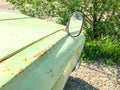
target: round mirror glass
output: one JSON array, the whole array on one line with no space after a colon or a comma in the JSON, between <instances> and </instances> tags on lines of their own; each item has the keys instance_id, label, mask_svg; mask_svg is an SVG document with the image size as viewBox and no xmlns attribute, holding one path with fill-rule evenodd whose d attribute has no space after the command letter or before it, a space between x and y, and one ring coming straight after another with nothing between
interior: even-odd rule
<instances>
[{"instance_id":1,"label":"round mirror glass","mask_svg":"<svg viewBox=\"0 0 120 90\"><path fill-rule=\"evenodd\" d=\"M66 28L69 34L70 35L76 37L74 36L79 36L81 32L83 24L83 19L84 21L83 16L83 14L79 12L75 12L77 13L73 13L70 18L68 24Z\"/></svg>"}]
</instances>

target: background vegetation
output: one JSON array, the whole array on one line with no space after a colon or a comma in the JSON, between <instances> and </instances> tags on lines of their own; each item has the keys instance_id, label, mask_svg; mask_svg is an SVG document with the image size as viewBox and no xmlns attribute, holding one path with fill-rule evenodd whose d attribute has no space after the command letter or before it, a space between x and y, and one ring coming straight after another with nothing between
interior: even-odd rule
<instances>
[{"instance_id":1,"label":"background vegetation","mask_svg":"<svg viewBox=\"0 0 120 90\"><path fill-rule=\"evenodd\" d=\"M64 25L66 25L67 22L70 15L74 12L78 11L83 13L85 17L85 20L83 28L84 31L86 36L86 41L84 50L82 55L82 59L89 62L100 61L107 63L105 64L113 65L115 64L120 65L120 0L7 0L10 2L14 4L22 13L35 17L42 18L46 18L50 16L53 17L59 17L58 23L60 23Z\"/></svg>"}]
</instances>

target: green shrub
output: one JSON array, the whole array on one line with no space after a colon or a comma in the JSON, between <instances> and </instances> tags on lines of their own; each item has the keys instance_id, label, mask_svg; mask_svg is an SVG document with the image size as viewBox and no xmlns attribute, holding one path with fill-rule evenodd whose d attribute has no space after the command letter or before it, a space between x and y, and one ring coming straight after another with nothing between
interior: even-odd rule
<instances>
[{"instance_id":1,"label":"green shrub","mask_svg":"<svg viewBox=\"0 0 120 90\"><path fill-rule=\"evenodd\" d=\"M111 41L113 40L106 38L108 39L103 39L99 41L96 40L87 42L85 43L85 47L82 55L82 59L85 61L92 62L98 61L99 60L105 62L107 64L112 65L116 64L120 65L120 44L116 41Z\"/></svg>"}]
</instances>

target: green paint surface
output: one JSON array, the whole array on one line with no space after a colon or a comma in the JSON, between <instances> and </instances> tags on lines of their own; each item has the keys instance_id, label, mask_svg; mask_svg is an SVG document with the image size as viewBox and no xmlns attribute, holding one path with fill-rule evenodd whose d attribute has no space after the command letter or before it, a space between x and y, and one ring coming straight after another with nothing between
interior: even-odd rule
<instances>
[{"instance_id":1,"label":"green paint surface","mask_svg":"<svg viewBox=\"0 0 120 90\"><path fill-rule=\"evenodd\" d=\"M53 23L47 22L48 21L32 18L24 15L20 15L15 13L14 14L12 13L0 12L0 39L1 37L0 42L0 51L1 49L0 56L0 61L13 53L34 42L57 31L61 29L64 29L65 27L61 25Z\"/></svg>"},{"instance_id":2,"label":"green paint surface","mask_svg":"<svg viewBox=\"0 0 120 90\"><path fill-rule=\"evenodd\" d=\"M66 81L76 64L82 51L84 45L85 39L84 35L81 32L81 35L77 37L72 37L68 36L67 32L66 32L62 30L66 27L61 25L53 23L38 19L32 18L21 19L9 20L14 17L14 18L29 17L27 16L21 15L8 13L0 12L0 19L1 17L0 26L0 38L1 36L0 43L1 45L0 50L2 50L2 52L0 52L0 61L1 59L0 66L0 90L62 90L64 86Z\"/></svg>"}]
</instances>

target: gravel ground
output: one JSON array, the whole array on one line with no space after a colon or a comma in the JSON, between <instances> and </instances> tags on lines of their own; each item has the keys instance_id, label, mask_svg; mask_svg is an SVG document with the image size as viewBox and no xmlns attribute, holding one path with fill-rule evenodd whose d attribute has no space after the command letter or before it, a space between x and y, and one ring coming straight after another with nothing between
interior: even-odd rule
<instances>
[{"instance_id":1,"label":"gravel ground","mask_svg":"<svg viewBox=\"0 0 120 90\"><path fill-rule=\"evenodd\" d=\"M120 90L120 73L117 68L113 68L103 65L105 64L101 65L96 64L98 63L92 64L82 63L81 67L79 67L81 68L73 72L72 73L69 78L64 89L65 90Z\"/></svg>"}]
</instances>

